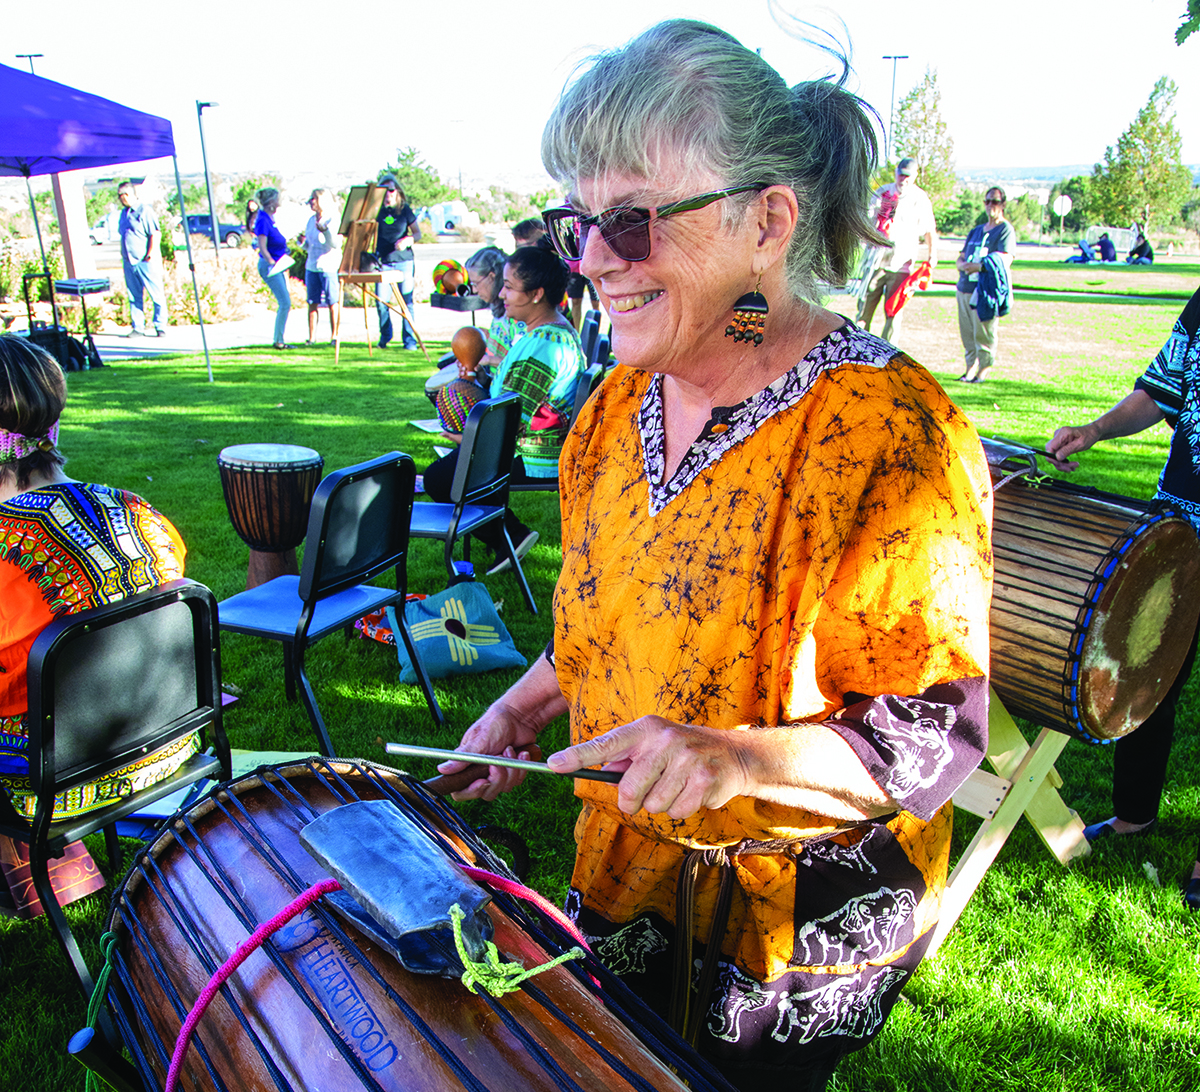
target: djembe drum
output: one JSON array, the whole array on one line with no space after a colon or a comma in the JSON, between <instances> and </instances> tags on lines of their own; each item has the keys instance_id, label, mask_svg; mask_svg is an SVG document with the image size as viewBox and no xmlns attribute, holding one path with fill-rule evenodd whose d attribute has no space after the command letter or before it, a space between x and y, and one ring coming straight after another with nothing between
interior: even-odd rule
<instances>
[{"instance_id":1,"label":"djembe drum","mask_svg":"<svg viewBox=\"0 0 1200 1092\"><path fill-rule=\"evenodd\" d=\"M279 575L299 573L295 549L304 541L312 497L321 479L323 459L315 450L299 446L275 444L244 444L223 448L217 459L226 504L234 530L250 549L246 588L253 588Z\"/></svg>"},{"instance_id":2,"label":"djembe drum","mask_svg":"<svg viewBox=\"0 0 1200 1092\"><path fill-rule=\"evenodd\" d=\"M282 926L228 978L198 1021L179 1070L179 1088L268 1092L279 1089L487 1090L533 1092L673 1092L728 1089L727 1085L592 958L562 964L526 980L517 991L498 997L439 972L414 973L409 956L391 951L373 923L339 913L325 895ZM109 927L116 936L109 999L113 1015L147 1087L162 1087L183 1020L215 971L248 937L331 871L304 847L342 804L357 817L361 801L388 801L401 811L417 840L428 839L422 860L481 866L503 879L508 870L446 804L409 776L370 763L316 758L283 767L267 767L218 789L208 799L176 815L139 857L115 894ZM538 967L574 943L559 925L509 894L472 884L470 902L485 918L503 959ZM432 886L419 863L411 876L398 861L386 878L410 894L411 906L387 905L399 917L420 913ZM456 949L448 936L441 943L452 960Z\"/></svg>"},{"instance_id":3,"label":"djembe drum","mask_svg":"<svg viewBox=\"0 0 1200 1092\"><path fill-rule=\"evenodd\" d=\"M1109 743L1136 729L1161 702L1179 672L1200 612L1200 544L1189 522L1134 499L1082 489L1060 481L1033 482L1018 475L1004 480L995 492L992 542L996 574L990 613L992 686L1010 712L1092 743Z\"/></svg>"}]
</instances>

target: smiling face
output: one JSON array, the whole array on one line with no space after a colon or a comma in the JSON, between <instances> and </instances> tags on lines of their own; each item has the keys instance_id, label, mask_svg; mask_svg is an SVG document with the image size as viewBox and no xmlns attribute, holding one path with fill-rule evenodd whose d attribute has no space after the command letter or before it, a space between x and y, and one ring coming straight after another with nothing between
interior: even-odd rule
<instances>
[{"instance_id":1,"label":"smiling face","mask_svg":"<svg viewBox=\"0 0 1200 1092\"><path fill-rule=\"evenodd\" d=\"M728 356L730 343L724 336L736 300L755 286L752 265L757 235L750 210L732 233L721 225L726 201L718 201L706 207L652 220L650 257L637 263L618 258L594 226L587 237L580 271L594 283L613 324L613 353L624 365L685 377L700 374ZM658 171L652 184L614 173L578 181L571 203L591 214L622 205L652 207L723 188L727 183L712 175L688 174L673 165Z\"/></svg>"},{"instance_id":2,"label":"smiling face","mask_svg":"<svg viewBox=\"0 0 1200 1092\"><path fill-rule=\"evenodd\" d=\"M504 303L506 316L515 320L527 323L539 315L544 291L540 288L528 293L520 279L510 264L505 263L503 281L499 294Z\"/></svg>"}]
</instances>

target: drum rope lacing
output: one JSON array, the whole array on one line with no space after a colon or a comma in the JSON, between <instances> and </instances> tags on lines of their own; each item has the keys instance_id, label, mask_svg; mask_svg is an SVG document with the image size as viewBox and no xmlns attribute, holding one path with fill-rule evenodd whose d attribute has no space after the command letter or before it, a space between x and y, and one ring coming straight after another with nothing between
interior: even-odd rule
<instances>
[{"instance_id":1,"label":"drum rope lacing","mask_svg":"<svg viewBox=\"0 0 1200 1092\"><path fill-rule=\"evenodd\" d=\"M678 1044L656 1013L646 1009L588 952L583 960L562 967L587 991L599 995L602 981L605 1007L654 1051L660 1061L693 1087L706 1088L713 1076L700 1061L678 1054ZM413 795L434 814L432 820L418 811L415 817L435 841L462 857L453 837L466 837L473 851L503 868L503 863L475 840L457 815L418 783L407 783L408 797L388 781L397 774L383 766L351 762L352 770L390 798L411 804ZM171 918L191 952L210 973L217 970L198 927L151 852L145 852L132 870ZM221 868L187 812L176 817L169 835L198 868L202 868L219 897L248 929L255 925L253 912L222 878ZM522 988L524 993L637 1092L655 1092L655 1084L642 1077L599 1041L594 1029L582 1027L530 980ZM562 940L548 925L586 942L561 911L537 897L532 916L507 892L508 881L498 875L497 904L547 951L561 950ZM412 1007L384 981L368 960L362 965L468 1092L487 1092L487 1088ZM254 851L300 889L307 885L263 834L236 794L223 792L221 786L211 804L248 838ZM578 1082L501 1001L481 995L498 1019L561 1092L579 1092ZM133 1030L153 1023L145 1001L130 985L123 952L114 953L124 989L112 1002L124 1038L143 1074L153 1068ZM114 908L113 921L120 921L150 974L165 989L173 990L162 957L147 940L135 906L124 896ZM293 1088L246 1016L235 1003L230 984L221 987L235 1018L279 1089ZM299 817L311 818L311 805L276 770L259 770L262 786ZM359 792L327 760L315 758L302 763L337 800L360 800ZM261 949L317 1019L322 1017L283 958L270 943ZM331 1044L359 1076L364 1088L381 1088L374 1075L362 1068L338 1036L330 1032ZM334 938L352 952L358 949L339 924L337 916L320 909L313 906ZM215 1089L225 1089L198 1035L192 1041ZM187 1017L178 994L165 993L182 1022ZM169 1060L160 1042L153 1042L153 1051L164 1070ZM433 824L438 818L448 825L444 831ZM132 1004L132 1019L123 1004Z\"/></svg>"}]
</instances>

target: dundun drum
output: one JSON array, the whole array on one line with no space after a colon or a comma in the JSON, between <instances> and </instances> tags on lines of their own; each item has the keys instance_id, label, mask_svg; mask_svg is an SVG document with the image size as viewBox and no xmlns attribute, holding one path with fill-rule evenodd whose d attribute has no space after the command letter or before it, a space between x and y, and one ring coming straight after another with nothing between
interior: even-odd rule
<instances>
[{"instance_id":1,"label":"dundun drum","mask_svg":"<svg viewBox=\"0 0 1200 1092\"><path fill-rule=\"evenodd\" d=\"M179 1089L280 1090L418 1090L655 1092L731 1090L679 1040L660 1027L654 1054L610 1006L624 991L590 956L586 965L568 963L530 979L516 992L497 999L470 993L459 980L408 972L396 959L319 901L277 932L228 979L200 1021L184 1059ZM290 766L259 769L171 819L158 839L141 854L115 894L109 927L117 936L109 998L115 1020L148 1087L162 1087L181 1023L214 972L256 928L329 873L299 843L299 830L320 814L355 800L390 800L427 833L432 854L439 845L455 859L501 873L505 868L447 806L406 775L364 762L313 759ZM498 894L487 907L502 958L537 967L573 943L546 920L528 913L510 896Z\"/></svg>"},{"instance_id":2,"label":"dundun drum","mask_svg":"<svg viewBox=\"0 0 1200 1092\"><path fill-rule=\"evenodd\" d=\"M1059 481L1034 485L1019 477L995 491L993 537L995 580L990 616L992 685L1010 712L1093 743L1108 743L1136 729L1159 704L1180 670L1200 611L1200 545L1191 524L1128 498L1080 490Z\"/></svg>"}]
</instances>

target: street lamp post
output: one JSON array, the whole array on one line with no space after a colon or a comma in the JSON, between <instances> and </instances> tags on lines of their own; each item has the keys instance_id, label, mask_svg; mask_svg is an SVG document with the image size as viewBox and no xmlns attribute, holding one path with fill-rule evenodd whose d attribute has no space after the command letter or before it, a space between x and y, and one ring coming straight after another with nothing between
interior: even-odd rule
<instances>
[{"instance_id":1,"label":"street lamp post","mask_svg":"<svg viewBox=\"0 0 1200 1092\"><path fill-rule=\"evenodd\" d=\"M898 60L909 59L908 55L883 56L882 60L893 60L893 74L888 134L885 150L885 160L890 161L892 148L894 120L896 75Z\"/></svg>"},{"instance_id":2,"label":"street lamp post","mask_svg":"<svg viewBox=\"0 0 1200 1092\"><path fill-rule=\"evenodd\" d=\"M207 107L213 107L220 104L213 102L201 102L197 100L196 105L208 204L210 211L210 226L217 262L220 263L220 248L218 219L216 213L206 153L203 123L203 110ZM180 209L184 217L183 230L187 235L186 210Z\"/></svg>"}]
</instances>

